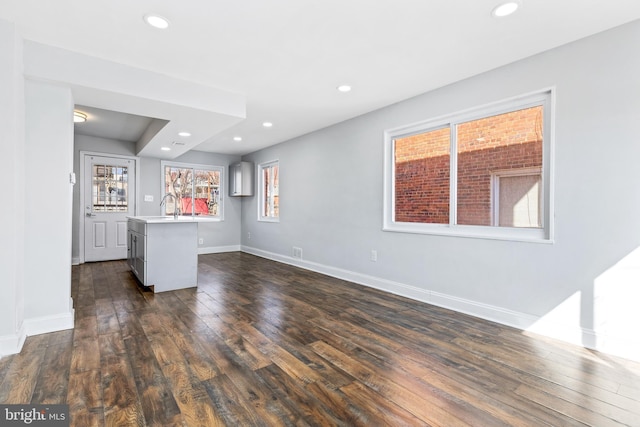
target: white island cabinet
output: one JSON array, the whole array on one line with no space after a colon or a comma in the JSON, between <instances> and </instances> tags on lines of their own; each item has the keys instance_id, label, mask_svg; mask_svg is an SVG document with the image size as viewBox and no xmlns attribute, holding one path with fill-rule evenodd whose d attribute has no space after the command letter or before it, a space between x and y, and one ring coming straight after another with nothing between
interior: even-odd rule
<instances>
[{"instance_id":1,"label":"white island cabinet","mask_svg":"<svg viewBox=\"0 0 640 427\"><path fill-rule=\"evenodd\" d=\"M128 262L131 269L142 284L149 287L155 292L161 292L197 286L197 272L198 256L197 252L198 232L198 221L187 217L176 219L172 217L128 217Z\"/></svg>"}]
</instances>

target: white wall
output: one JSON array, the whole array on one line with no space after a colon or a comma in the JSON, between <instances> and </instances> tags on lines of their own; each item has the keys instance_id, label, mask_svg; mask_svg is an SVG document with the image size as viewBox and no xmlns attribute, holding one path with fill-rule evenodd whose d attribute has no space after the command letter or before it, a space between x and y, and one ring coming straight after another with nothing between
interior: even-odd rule
<instances>
[{"instance_id":1,"label":"white wall","mask_svg":"<svg viewBox=\"0 0 640 427\"><path fill-rule=\"evenodd\" d=\"M22 76L22 40L17 36L13 25L0 20L0 94L0 158L3 164L3 204L6 208L0 209L0 281L0 355L15 353L21 348L25 335L23 328L24 306L24 263L25 259L23 238L24 232L24 199L25 195L24 176L25 159L24 154L24 80Z\"/></svg>"},{"instance_id":2,"label":"white wall","mask_svg":"<svg viewBox=\"0 0 640 427\"><path fill-rule=\"evenodd\" d=\"M31 335L73 327L73 312L71 294L72 187L68 178L73 169L73 124L72 120L73 104L70 88L28 80L25 85L26 127L25 141L26 171L24 183L26 228L24 235L25 252L28 266L25 270L25 319L27 335Z\"/></svg>"},{"instance_id":3,"label":"white wall","mask_svg":"<svg viewBox=\"0 0 640 427\"><path fill-rule=\"evenodd\" d=\"M189 129L193 136L190 141L195 144L206 141L212 136L243 119L245 115L245 99L244 95L169 77L161 74L35 42L27 39L24 44L24 64L25 76L63 84L71 87L76 104L162 119L163 124L154 135L146 134L139 142L136 153L165 157L158 147L170 144L181 129ZM191 145L173 147L172 153L186 152Z\"/></svg>"},{"instance_id":4,"label":"white wall","mask_svg":"<svg viewBox=\"0 0 640 427\"><path fill-rule=\"evenodd\" d=\"M0 355L16 353L20 350L26 336L73 327L73 311L71 297L71 214L72 192L69 177L72 167L72 152L73 136L72 113L73 105L70 89L23 79L23 42L12 26L0 20L0 85L3 94L0 98L0 130L2 137L0 156L3 162L3 181L4 209L0 210L0 312Z\"/></svg>"},{"instance_id":5,"label":"white wall","mask_svg":"<svg viewBox=\"0 0 640 427\"><path fill-rule=\"evenodd\" d=\"M640 324L639 310L610 303L627 297L639 296L631 282L609 284L602 278L616 279L605 273L640 246L640 166L640 139L637 129L640 118L640 58L635 51L640 41L640 22L636 22L559 48L243 157L256 163L280 159L280 223L257 223L257 197L244 199L242 210L242 245L246 251L320 271L471 314L640 360L640 339L633 326ZM382 232L383 130L459 111L554 86L557 94L555 137L555 244L546 244ZM292 259L292 245L303 248L303 260ZM378 250L378 262L369 261L371 249ZM606 325L611 318L617 318L615 330ZM600 281L596 292L594 286L596 279Z\"/></svg>"}]
</instances>

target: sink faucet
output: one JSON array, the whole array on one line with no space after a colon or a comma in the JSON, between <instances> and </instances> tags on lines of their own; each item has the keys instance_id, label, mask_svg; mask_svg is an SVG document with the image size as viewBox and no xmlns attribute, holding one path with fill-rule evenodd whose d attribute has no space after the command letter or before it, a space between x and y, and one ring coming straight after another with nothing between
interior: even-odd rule
<instances>
[{"instance_id":1,"label":"sink faucet","mask_svg":"<svg viewBox=\"0 0 640 427\"><path fill-rule=\"evenodd\" d=\"M170 193L166 193L164 197L162 199L160 203L160 206L165 206L167 197L171 197L173 199L175 206L173 215L174 219L177 219L180 213L180 208L177 203L176 203L178 199L175 195Z\"/></svg>"}]
</instances>

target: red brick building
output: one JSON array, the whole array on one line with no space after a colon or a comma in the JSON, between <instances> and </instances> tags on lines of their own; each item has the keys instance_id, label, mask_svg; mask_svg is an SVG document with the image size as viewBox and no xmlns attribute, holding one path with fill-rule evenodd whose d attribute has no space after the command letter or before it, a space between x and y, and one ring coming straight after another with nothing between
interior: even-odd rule
<instances>
[{"instance_id":1,"label":"red brick building","mask_svg":"<svg viewBox=\"0 0 640 427\"><path fill-rule=\"evenodd\" d=\"M463 123L456 125L457 140L457 224L475 225L540 226L540 193L542 158L542 107L538 106ZM451 198L450 193L450 127L443 128L395 140L395 218L396 222L449 223Z\"/></svg>"}]
</instances>

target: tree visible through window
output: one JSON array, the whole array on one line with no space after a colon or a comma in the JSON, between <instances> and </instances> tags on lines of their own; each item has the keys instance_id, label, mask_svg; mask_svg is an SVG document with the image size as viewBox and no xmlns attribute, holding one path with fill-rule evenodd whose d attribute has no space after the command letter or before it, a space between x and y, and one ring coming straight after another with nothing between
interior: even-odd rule
<instances>
[{"instance_id":1,"label":"tree visible through window","mask_svg":"<svg viewBox=\"0 0 640 427\"><path fill-rule=\"evenodd\" d=\"M221 199L221 174L222 168L218 167L189 166L176 164L163 164L164 185L164 215L173 215L177 210L178 214L191 216L202 215L217 217L221 218L222 214Z\"/></svg>"}]
</instances>

